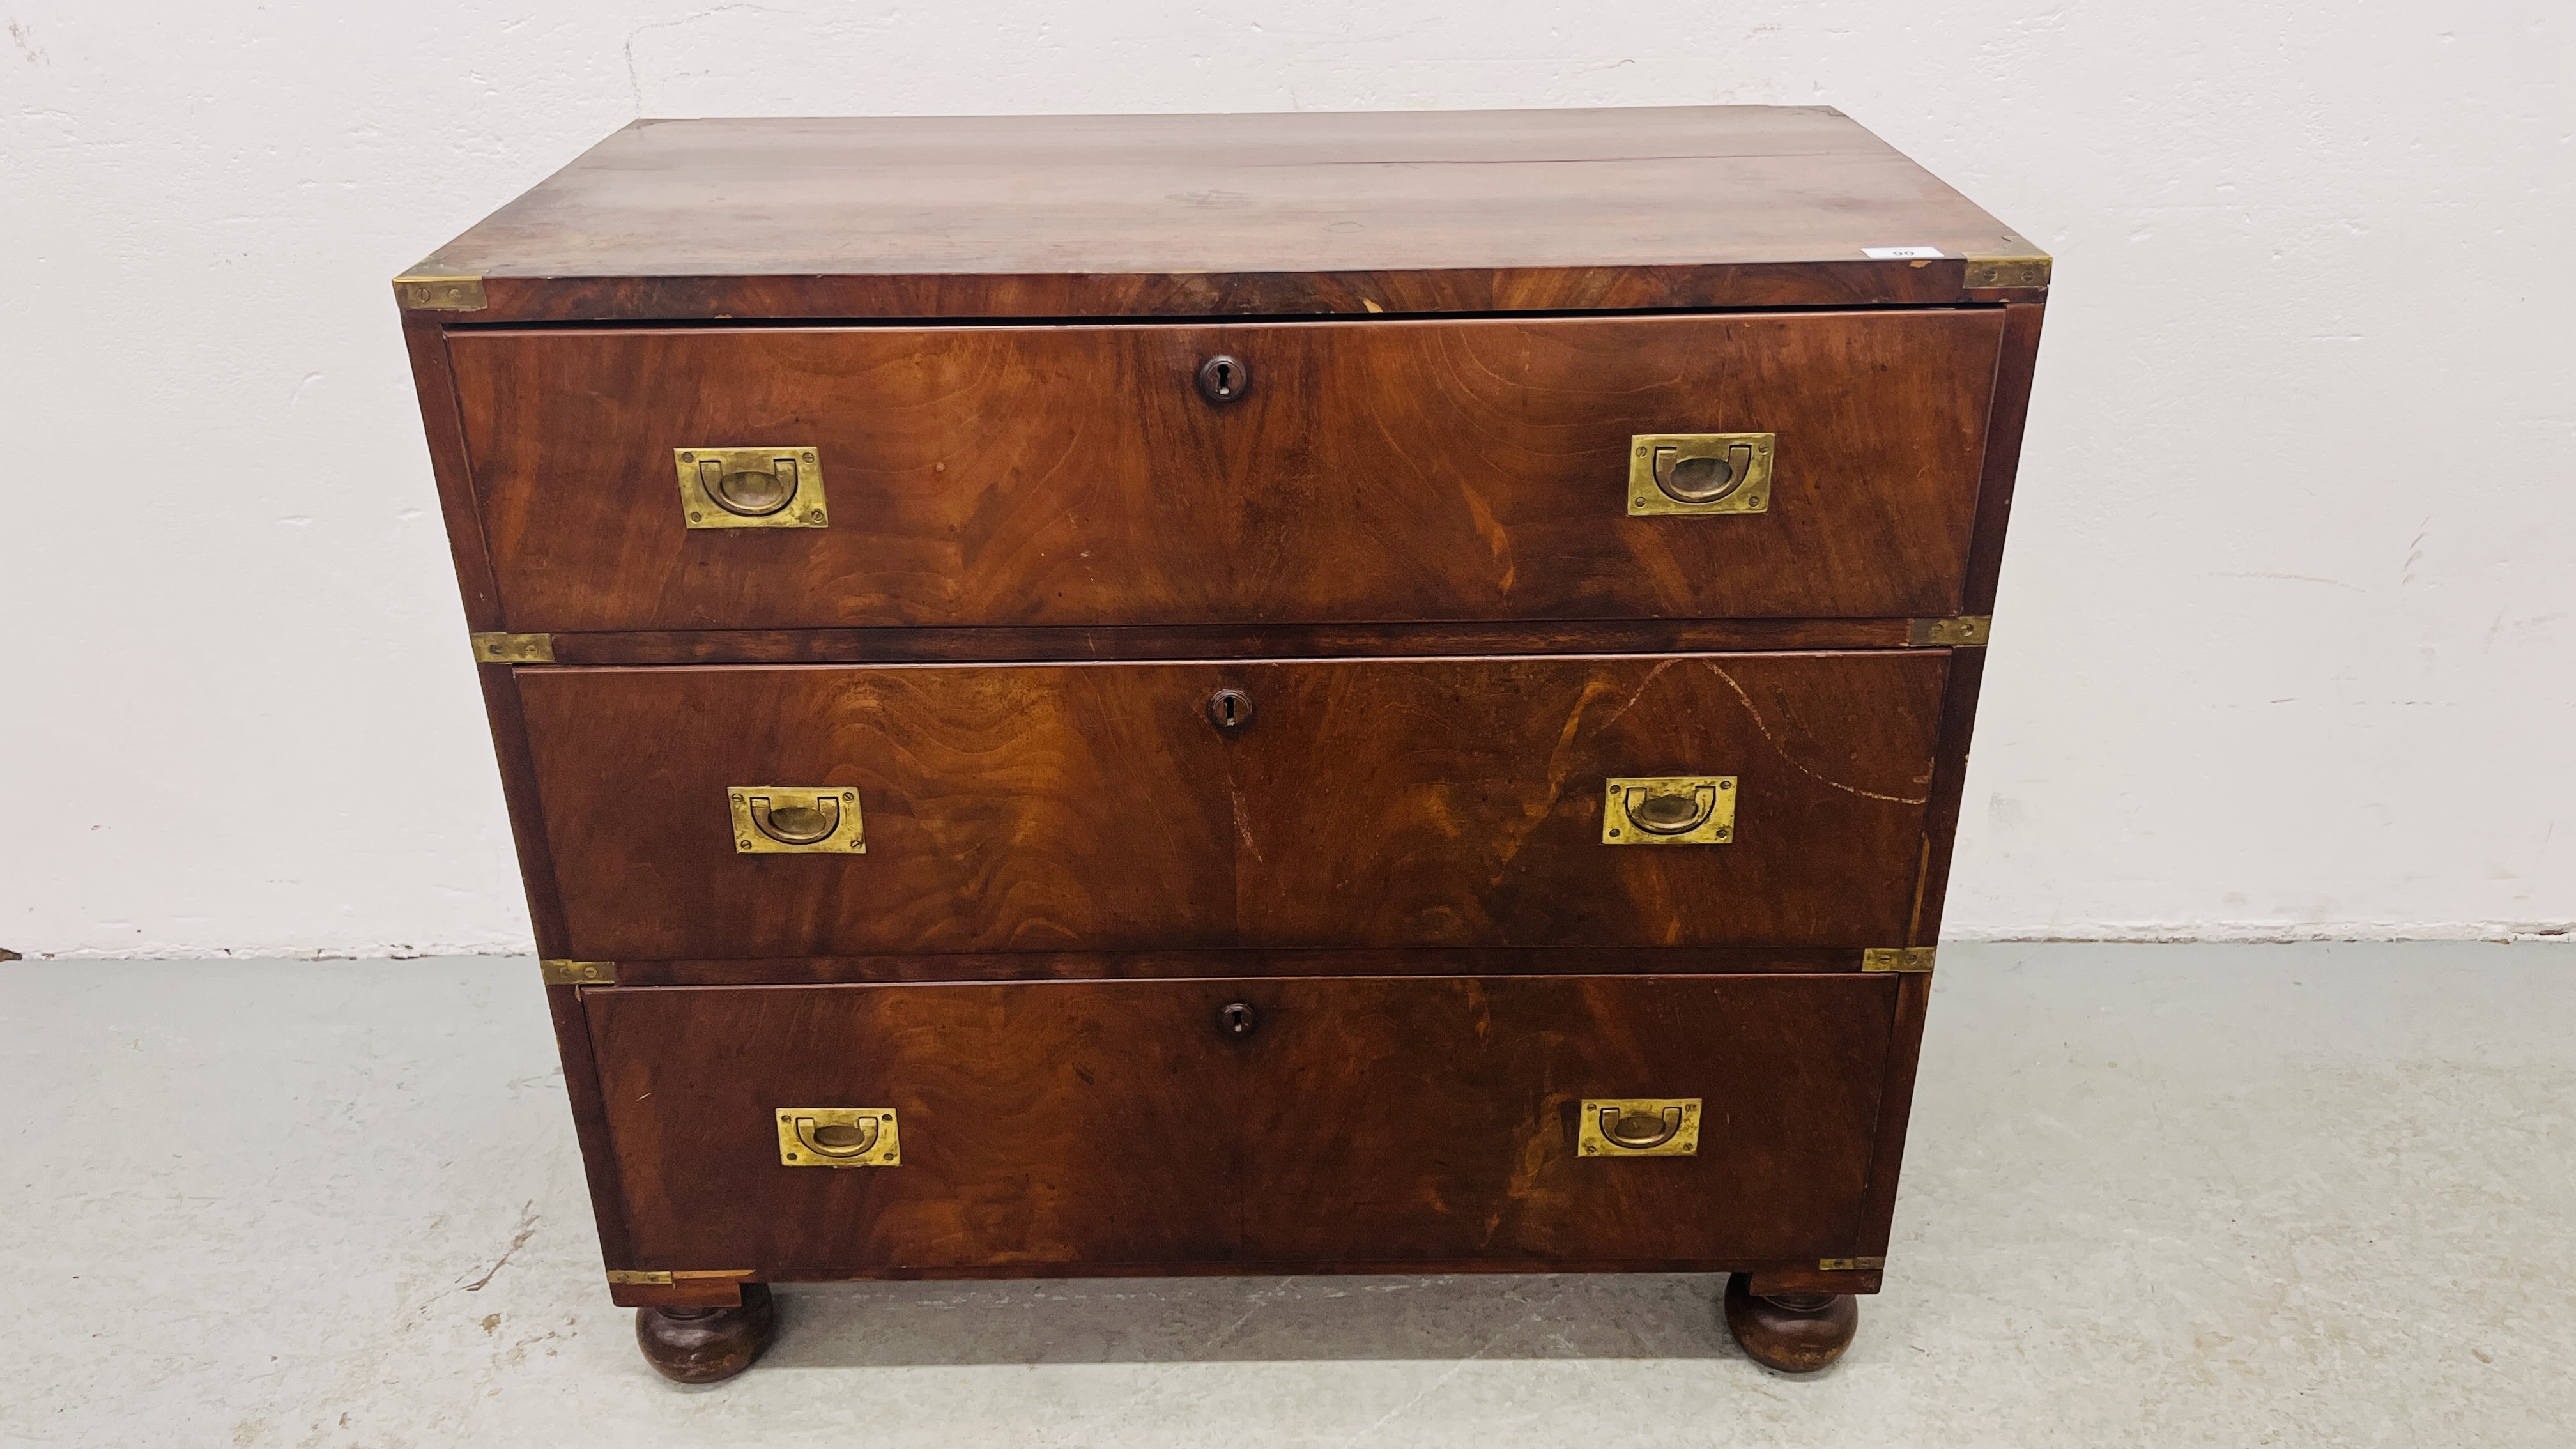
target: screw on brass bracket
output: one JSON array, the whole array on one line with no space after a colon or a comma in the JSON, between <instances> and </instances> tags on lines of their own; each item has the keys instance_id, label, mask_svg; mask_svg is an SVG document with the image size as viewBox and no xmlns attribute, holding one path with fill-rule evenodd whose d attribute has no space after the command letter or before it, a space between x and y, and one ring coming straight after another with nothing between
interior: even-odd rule
<instances>
[{"instance_id":1,"label":"screw on brass bracket","mask_svg":"<svg viewBox=\"0 0 2576 1449\"><path fill-rule=\"evenodd\" d=\"M1862 971L1867 972L1928 973L1933 972L1937 947L1911 947L1907 948L1866 948L1862 954Z\"/></svg>"},{"instance_id":2,"label":"screw on brass bracket","mask_svg":"<svg viewBox=\"0 0 2576 1449\"><path fill-rule=\"evenodd\" d=\"M406 310L479 311L488 306L483 277L476 275L408 273L395 279L393 284L399 304Z\"/></svg>"},{"instance_id":3,"label":"screw on brass bracket","mask_svg":"<svg viewBox=\"0 0 2576 1449\"><path fill-rule=\"evenodd\" d=\"M541 961L541 976L546 985L615 985L617 981L616 963L610 962L549 959Z\"/></svg>"},{"instance_id":4,"label":"screw on brass bracket","mask_svg":"<svg viewBox=\"0 0 2576 1449\"><path fill-rule=\"evenodd\" d=\"M475 633L469 636L477 663L529 664L554 662L552 635L546 634Z\"/></svg>"},{"instance_id":5,"label":"screw on brass bracket","mask_svg":"<svg viewBox=\"0 0 2576 1449\"><path fill-rule=\"evenodd\" d=\"M2010 288L2042 289L2050 286L2052 259L2047 255L2031 254L2012 256L1967 256L1964 288L1972 290Z\"/></svg>"},{"instance_id":6,"label":"screw on brass bracket","mask_svg":"<svg viewBox=\"0 0 2576 1449\"><path fill-rule=\"evenodd\" d=\"M1909 621L1909 647L1985 647L1989 641L1992 619L1991 615L1938 618L1917 618Z\"/></svg>"}]
</instances>

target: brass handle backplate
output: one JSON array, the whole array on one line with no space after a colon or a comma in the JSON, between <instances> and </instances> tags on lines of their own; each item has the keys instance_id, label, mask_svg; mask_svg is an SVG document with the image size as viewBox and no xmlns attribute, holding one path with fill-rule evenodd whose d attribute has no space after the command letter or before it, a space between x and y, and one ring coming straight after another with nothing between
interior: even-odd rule
<instances>
[{"instance_id":1,"label":"brass handle backplate","mask_svg":"<svg viewBox=\"0 0 2576 1449\"><path fill-rule=\"evenodd\" d=\"M846 787L735 786L727 789L736 853L866 853L864 826L858 790Z\"/></svg>"},{"instance_id":2,"label":"brass handle backplate","mask_svg":"<svg viewBox=\"0 0 2576 1449\"><path fill-rule=\"evenodd\" d=\"M1604 802L1602 843L1610 845L1702 844L1725 845L1734 840L1737 777L1625 777L1608 780Z\"/></svg>"},{"instance_id":3,"label":"brass handle backplate","mask_svg":"<svg viewBox=\"0 0 2576 1449\"><path fill-rule=\"evenodd\" d=\"M794 445L764 448L695 448L674 450L686 527L693 529L756 528L823 528L828 522L818 450L811 447Z\"/></svg>"},{"instance_id":4,"label":"brass handle backplate","mask_svg":"<svg viewBox=\"0 0 2576 1449\"><path fill-rule=\"evenodd\" d=\"M1743 514L1767 512L1770 499L1776 435L1771 433L1633 435L1627 489L1629 516Z\"/></svg>"},{"instance_id":5,"label":"brass handle backplate","mask_svg":"<svg viewBox=\"0 0 2576 1449\"><path fill-rule=\"evenodd\" d=\"M1683 1099L1584 1099L1581 1103L1578 1138L1581 1155L1597 1157L1696 1156L1702 1104L1701 1098Z\"/></svg>"},{"instance_id":6,"label":"brass handle backplate","mask_svg":"<svg viewBox=\"0 0 2576 1449\"><path fill-rule=\"evenodd\" d=\"M897 1112L890 1108L820 1108L798 1107L776 1109L777 1131L782 1165L798 1167L876 1167L900 1165Z\"/></svg>"}]
</instances>

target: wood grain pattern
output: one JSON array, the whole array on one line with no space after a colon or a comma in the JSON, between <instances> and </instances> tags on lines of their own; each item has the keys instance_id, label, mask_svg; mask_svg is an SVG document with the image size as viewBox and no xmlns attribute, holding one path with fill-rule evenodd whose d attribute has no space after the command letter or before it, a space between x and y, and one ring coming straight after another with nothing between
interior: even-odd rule
<instances>
[{"instance_id":1,"label":"wood grain pattern","mask_svg":"<svg viewBox=\"0 0 2576 1449\"><path fill-rule=\"evenodd\" d=\"M519 683L575 956L641 960L1034 950L1504 946L1865 946L1898 941L1912 908L1946 651L1888 653L1094 665L526 669ZM1619 848L1602 845L1599 790L1610 776L1739 775L1736 843L1720 847ZM736 855L723 791L745 783L826 784L859 789L870 850L865 856ZM1248 691L1259 712L1248 729L1224 735L1199 713L1207 694L1227 685Z\"/></svg>"},{"instance_id":2,"label":"wood grain pattern","mask_svg":"<svg viewBox=\"0 0 2576 1449\"><path fill-rule=\"evenodd\" d=\"M2021 302L2005 308L2005 330L1998 358L1997 376L1964 593L1963 614L1992 614L2024 435L2045 308L2042 302Z\"/></svg>"},{"instance_id":3,"label":"wood grain pattern","mask_svg":"<svg viewBox=\"0 0 2576 1449\"><path fill-rule=\"evenodd\" d=\"M586 990L637 1269L820 1267L1005 1265L1016 1262L1192 1262L1230 1257L1236 1229L1224 1207L1238 1178L1239 1142L1224 1126L1231 1044L1214 1027L1224 982L1034 986ZM881 1106L897 1110L903 1161L890 1168L802 1169L780 1163L773 1112L784 1106Z\"/></svg>"},{"instance_id":4,"label":"wood grain pattern","mask_svg":"<svg viewBox=\"0 0 2576 1449\"><path fill-rule=\"evenodd\" d=\"M1662 975L1857 972L1862 966L1862 948L1636 948L1566 946L1539 948L1462 948L1140 951L1039 951L765 959L628 960L617 964L621 986L793 985L1025 980L1147 979L1292 976L1483 976L1609 973Z\"/></svg>"},{"instance_id":5,"label":"wood grain pattern","mask_svg":"<svg viewBox=\"0 0 2576 1449\"><path fill-rule=\"evenodd\" d=\"M1767 650L1842 650L1910 647L1909 618L1854 618L1295 625L1103 626L661 631L553 634L555 661L565 664L1032 662L1532 654L1691 653Z\"/></svg>"},{"instance_id":6,"label":"wood grain pattern","mask_svg":"<svg viewBox=\"0 0 2576 1449\"><path fill-rule=\"evenodd\" d=\"M1819 1257L1844 1251L1856 1227L1896 986L1884 976L1353 981L1286 980L1243 987L1265 1024L1244 1047L1246 1152L1259 1169L1246 1188L1244 1244L1249 1257L1294 1261L1364 1257L1431 1264L1492 1254L1524 1258ZM1575 1150L1575 1116L1582 1097L1702 1097L1701 1149L1695 1157L1585 1160Z\"/></svg>"},{"instance_id":7,"label":"wood grain pattern","mask_svg":"<svg viewBox=\"0 0 2576 1449\"><path fill-rule=\"evenodd\" d=\"M1840 1251L1852 1232L1863 1175L1895 982L1879 976L1063 983L753 989L585 989L639 1267L690 1268L721 1260L769 1279L1237 1264L1435 1266L1490 1261L1568 1267L1661 1261L1763 1266ZM1572 1105L1588 1094L1703 1096L1703 1151L1696 1158L1584 1161L1573 1155ZM886 1169L801 1169L778 1163L772 1111L794 1105L892 1106L901 1116L903 1164ZM1217 1031L1216 1009L1234 998L1255 1003L1263 1025L1241 1041Z\"/></svg>"},{"instance_id":8,"label":"wood grain pattern","mask_svg":"<svg viewBox=\"0 0 2576 1449\"><path fill-rule=\"evenodd\" d=\"M627 127L412 269L421 274L483 274L490 305L475 318L1211 315L1952 302L1966 298L1963 255L2029 253L2031 244L1832 108L1715 107L1487 112L1291 113L1270 115L646 120ZM1864 247L1935 245L1941 260L1868 260Z\"/></svg>"},{"instance_id":9,"label":"wood grain pattern","mask_svg":"<svg viewBox=\"0 0 2576 1449\"><path fill-rule=\"evenodd\" d=\"M502 605L480 521L480 505L475 496L454 379L449 369L446 333L437 314L409 313L403 318L404 341L412 370L438 502L469 630L499 630Z\"/></svg>"},{"instance_id":10,"label":"wood grain pattern","mask_svg":"<svg viewBox=\"0 0 2576 1449\"><path fill-rule=\"evenodd\" d=\"M518 632L957 626L1940 616L1958 612L2003 315L1990 309L1718 317L1164 326L501 331L451 335L449 349L508 628ZM833 519L828 529L691 530L684 526L671 461L678 447L817 444ZM1638 433L1760 430L1780 435L1769 512L1700 518L1626 516L1629 438ZM1201 360L1223 352L1247 362L1255 381L1242 402L1212 407L1191 382Z\"/></svg>"}]
</instances>

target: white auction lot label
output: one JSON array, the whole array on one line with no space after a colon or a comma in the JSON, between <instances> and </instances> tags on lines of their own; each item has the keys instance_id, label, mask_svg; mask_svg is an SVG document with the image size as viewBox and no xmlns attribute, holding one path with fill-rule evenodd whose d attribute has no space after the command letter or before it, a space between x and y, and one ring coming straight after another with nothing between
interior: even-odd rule
<instances>
[{"instance_id":1,"label":"white auction lot label","mask_svg":"<svg viewBox=\"0 0 2576 1449\"><path fill-rule=\"evenodd\" d=\"M1862 249L1868 259L1939 259L1945 254L1937 247L1925 246L1891 246L1887 247L1866 247Z\"/></svg>"}]
</instances>

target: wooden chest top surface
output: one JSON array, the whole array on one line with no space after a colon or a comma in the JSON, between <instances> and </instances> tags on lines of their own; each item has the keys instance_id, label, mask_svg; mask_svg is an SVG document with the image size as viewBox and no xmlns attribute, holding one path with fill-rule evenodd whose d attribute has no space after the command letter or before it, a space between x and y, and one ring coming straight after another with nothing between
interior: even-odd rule
<instances>
[{"instance_id":1,"label":"wooden chest top surface","mask_svg":"<svg viewBox=\"0 0 2576 1449\"><path fill-rule=\"evenodd\" d=\"M481 278L488 290L480 321L613 317L1217 315L1951 302L2002 299L1972 285L1966 258L2035 256L2032 244L1839 112L1821 107L1712 107L1488 112L1294 113L1206 116L642 120L628 126L426 259L408 275ZM1868 248L1936 248L1938 258L1869 258Z\"/></svg>"}]
</instances>

